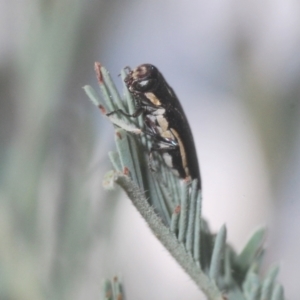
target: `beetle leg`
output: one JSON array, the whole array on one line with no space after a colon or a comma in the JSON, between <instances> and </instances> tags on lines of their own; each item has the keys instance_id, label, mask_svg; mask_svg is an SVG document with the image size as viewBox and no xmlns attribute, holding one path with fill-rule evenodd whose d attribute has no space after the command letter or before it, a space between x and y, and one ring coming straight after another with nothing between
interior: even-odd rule
<instances>
[{"instance_id":1,"label":"beetle leg","mask_svg":"<svg viewBox=\"0 0 300 300\"><path fill-rule=\"evenodd\" d=\"M125 116L129 117L133 117L136 118L141 115L144 111L145 110L141 107L139 107L133 114L129 114L123 111L122 109L118 109L113 111L106 114L106 116L110 116L114 114L119 112L120 113Z\"/></svg>"},{"instance_id":2,"label":"beetle leg","mask_svg":"<svg viewBox=\"0 0 300 300\"><path fill-rule=\"evenodd\" d=\"M136 107L137 107L136 111L131 114L129 114L125 112L121 109L117 109L113 111L106 114L106 116L109 116L119 112L120 113L125 116L129 117L133 117L136 118L142 114L147 115L152 113L154 109L150 106L146 106L137 104Z\"/></svg>"}]
</instances>

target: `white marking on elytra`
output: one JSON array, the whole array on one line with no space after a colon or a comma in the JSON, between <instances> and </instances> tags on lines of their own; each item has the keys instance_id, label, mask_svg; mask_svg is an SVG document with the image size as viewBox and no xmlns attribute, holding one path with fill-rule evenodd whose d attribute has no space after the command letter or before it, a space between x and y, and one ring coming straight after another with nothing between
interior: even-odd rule
<instances>
[{"instance_id":1,"label":"white marking on elytra","mask_svg":"<svg viewBox=\"0 0 300 300\"><path fill-rule=\"evenodd\" d=\"M156 110L152 113L152 114L156 116L161 115L163 115L165 113L165 109L164 108L160 108Z\"/></svg>"},{"instance_id":2,"label":"white marking on elytra","mask_svg":"<svg viewBox=\"0 0 300 300\"><path fill-rule=\"evenodd\" d=\"M165 130L167 131L162 131L161 134L162 137L172 140L174 140L174 136L170 130Z\"/></svg>"},{"instance_id":3,"label":"white marking on elytra","mask_svg":"<svg viewBox=\"0 0 300 300\"><path fill-rule=\"evenodd\" d=\"M152 117L155 116L155 118L151 119L155 122L156 121L158 125L157 128L157 129L162 137L170 139L175 139L174 135L172 133L168 128L169 128L169 124L167 120L164 115L165 114L165 110L164 108L160 108L158 109L152 113Z\"/></svg>"},{"instance_id":4,"label":"white marking on elytra","mask_svg":"<svg viewBox=\"0 0 300 300\"><path fill-rule=\"evenodd\" d=\"M140 86L144 86L148 84L149 82L149 80L142 80L144 81L140 81L139 84Z\"/></svg>"},{"instance_id":5,"label":"white marking on elytra","mask_svg":"<svg viewBox=\"0 0 300 300\"><path fill-rule=\"evenodd\" d=\"M170 130L175 137L176 137L179 147L181 157L182 161L182 165L187 176L187 178L190 174L187 163L187 159L185 149L182 141L178 133L175 129L171 128Z\"/></svg>"},{"instance_id":6,"label":"white marking on elytra","mask_svg":"<svg viewBox=\"0 0 300 300\"><path fill-rule=\"evenodd\" d=\"M164 116L160 115L157 116L157 121L159 125L159 126L162 130L164 132L168 130L168 128L169 124L167 120Z\"/></svg>"},{"instance_id":7,"label":"white marking on elytra","mask_svg":"<svg viewBox=\"0 0 300 300\"><path fill-rule=\"evenodd\" d=\"M156 106L160 106L161 104L161 103L157 97L156 97L154 93L148 92L146 93L145 94L145 95L150 102Z\"/></svg>"}]
</instances>

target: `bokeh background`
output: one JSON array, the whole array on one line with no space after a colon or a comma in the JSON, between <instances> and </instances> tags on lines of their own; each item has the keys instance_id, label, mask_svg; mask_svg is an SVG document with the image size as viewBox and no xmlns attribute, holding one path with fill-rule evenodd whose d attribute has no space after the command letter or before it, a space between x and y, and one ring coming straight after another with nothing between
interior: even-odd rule
<instances>
[{"instance_id":1,"label":"bokeh background","mask_svg":"<svg viewBox=\"0 0 300 300\"><path fill-rule=\"evenodd\" d=\"M93 69L93 61L99 61L108 68L117 85L121 87L119 72L125 66L135 66L142 63L153 63L160 69L181 100L193 131L198 151L204 190L203 214L215 232L226 222L229 242L239 251L253 230L262 225L267 226L265 267L277 261L282 266L279 277L288 299L299 299L300 207L300 120L299 116L300 84L300 3L295 0L257 1L220 0L212 1L153 0L149 1L53 0L0 0L0 102L0 299L100 299L102 278L118 274L122 275L128 299L204 299L201 294L163 247L158 243L122 191L107 192L102 189L102 178L111 167L106 153L114 148L112 126L89 101L82 88L86 83L98 88Z\"/></svg>"}]
</instances>

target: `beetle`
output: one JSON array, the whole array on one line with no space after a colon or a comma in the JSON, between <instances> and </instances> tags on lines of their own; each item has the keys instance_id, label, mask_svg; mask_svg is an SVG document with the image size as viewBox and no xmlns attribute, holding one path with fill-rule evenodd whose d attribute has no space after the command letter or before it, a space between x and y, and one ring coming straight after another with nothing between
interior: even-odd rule
<instances>
[{"instance_id":1,"label":"beetle","mask_svg":"<svg viewBox=\"0 0 300 300\"><path fill-rule=\"evenodd\" d=\"M135 113L129 114L120 109L118 109L107 114L108 116L118 112L126 116L135 118L141 115L143 116L144 124L146 129L144 133L150 136L153 143L149 155L149 165L151 165L153 151L161 154L167 166L171 168L174 174L187 181L197 179L199 189L201 189L201 181L196 150L191 130L189 124L182 107L174 91L168 84L158 69L151 64L142 64L129 72L124 81L128 89L133 96L136 108Z\"/></svg>"}]
</instances>

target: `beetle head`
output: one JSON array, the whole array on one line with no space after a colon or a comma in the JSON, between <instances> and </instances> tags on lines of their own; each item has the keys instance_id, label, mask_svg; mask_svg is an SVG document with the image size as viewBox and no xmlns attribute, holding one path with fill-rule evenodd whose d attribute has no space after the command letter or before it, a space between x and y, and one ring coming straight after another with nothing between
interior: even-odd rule
<instances>
[{"instance_id":1,"label":"beetle head","mask_svg":"<svg viewBox=\"0 0 300 300\"><path fill-rule=\"evenodd\" d=\"M150 64L142 64L137 67L129 73L126 77L124 81L128 88L131 93L136 94L144 93L154 91L157 86L159 82L159 73L158 69L154 66Z\"/></svg>"}]
</instances>

